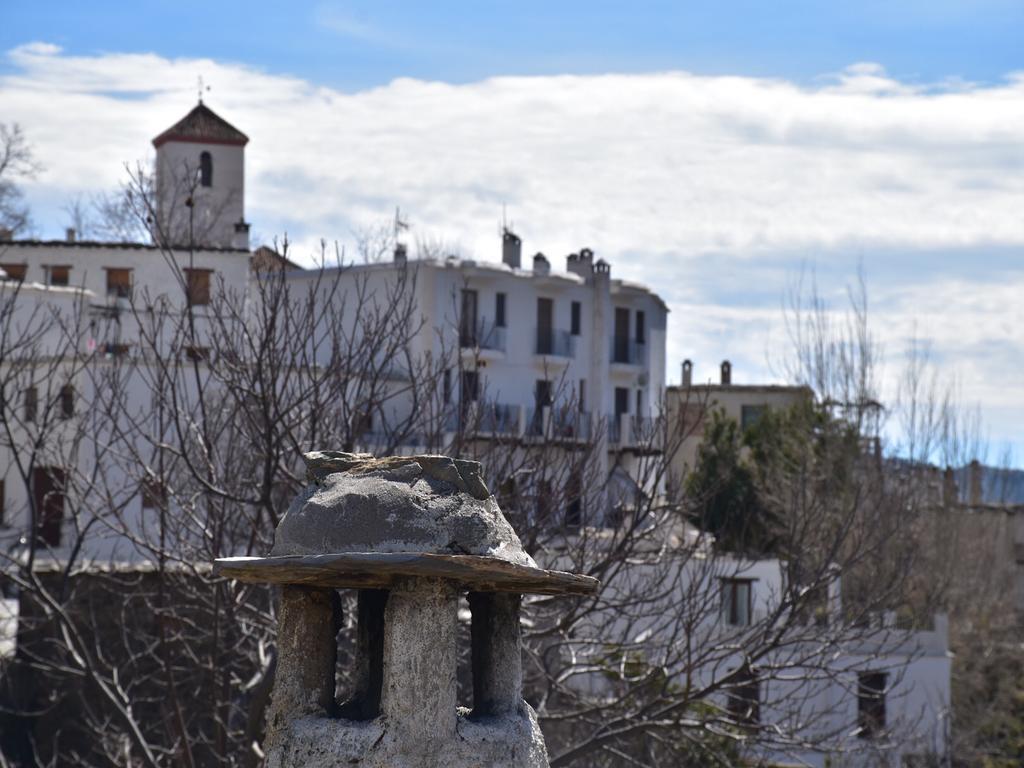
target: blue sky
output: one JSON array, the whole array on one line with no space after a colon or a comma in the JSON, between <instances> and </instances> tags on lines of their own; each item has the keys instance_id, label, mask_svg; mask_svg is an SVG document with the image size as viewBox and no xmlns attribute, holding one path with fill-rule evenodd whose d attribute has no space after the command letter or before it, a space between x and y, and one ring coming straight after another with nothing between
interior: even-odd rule
<instances>
[{"instance_id":1,"label":"blue sky","mask_svg":"<svg viewBox=\"0 0 1024 768\"><path fill-rule=\"evenodd\" d=\"M823 296L838 308L860 267L866 273L876 335L883 346L886 395L892 400L903 354L914 338L930 347L936 377L982 413L994 460L1006 445L1024 467L1024 77L1024 1L612 3L231 3L223 2L49 3L0 1L0 120L21 123L45 171L24 184L40 237L60 236L67 201L114 189L124 180L124 163L152 161L150 140L195 104L197 75L213 86L205 102L248 134L245 207L256 237L268 241L287 232L298 259L311 258L321 237L352 247L353 231L391 216L397 204L410 217L416 237L438 239L467 257L498 260L497 222L506 208L531 254L542 249L559 268L566 254L587 245L613 264L613 275L652 284L669 303L669 376L677 380L679 360L693 358L697 379L713 378L722 357L732 359L735 382L777 381L787 342L780 305L801 271L814 270Z\"/></svg>"},{"instance_id":2,"label":"blue sky","mask_svg":"<svg viewBox=\"0 0 1024 768\"><path fill-rule=\"evenodd\" d=\"M630 72L682 69L701 74L737 74L809 81L858 61L878 61L899 80L933 82L947 77L990 82L1019 67L1024 29L1024 3L1016 0L859 0L855 2L732 0L710 2L508 1L496 2L210 2L206 0L140 0L129 5L113 0L47 2L3 0L0 47L8 49L31 40L46 40L75 55L108 52L154 52L170 57L218 57L344 89L371 87L402 76L465 83L495 75Z\"/></svg>"}]
</instances>

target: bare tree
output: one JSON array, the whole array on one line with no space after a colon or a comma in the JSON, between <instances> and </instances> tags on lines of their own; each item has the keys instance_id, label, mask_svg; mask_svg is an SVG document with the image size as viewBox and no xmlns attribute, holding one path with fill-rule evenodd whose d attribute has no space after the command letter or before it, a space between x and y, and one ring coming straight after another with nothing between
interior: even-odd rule
<instances>
[{"instance_id":1,"label":"bare tree","mask_svg":"<svg viewBox=\"0 0 1024 768\"><path fill-rule=\"evenodd\" d=\"M23 233L32 226L28 207L25 203L23 194L18 185L18 180L32 178L38 173L41 167L36 161L22 129L17 123L10 124L0 123L0 228L7 229L14 235Z\"/></svg>"},{"instance_id":2,"label":"bare tree","mask_svg":"<svg viewBox=\"0 0 1024 768\"><path fill-rule=\"evenodd\" d=\"M879 664L906 636L876 619L897 604L905 582L904 486L891 483L863 437L878 435L859 411L873 396L870 366L877 352L858 325L835 337L812 325L801 338L804 365L831 395L824 404L780 417L775 438L762 449L755 480L764 505L775 512L776 559L727 549L708 533L700 502L670 477L668 458L697 425L662 410L659 418L632 426L582 411L578 393L564 375L544 371L551 392L523 414L473 379L492 328L428 327L418 307L416 261L383 261L395 239L361 247L365 265L354 271L324 245L319 267L298 278L270 269L253 274L247 291L220 284L204 302L191 295L185 273L198 251L162 229L143 176L136 177L128 205L149 228L178 286L166 295L134 295L121 323L131 323L137 346L135 355L85 353L72 321L60 323L60 359L71 362L90 399L77 431L79 448L61 464L74 495L67 546L53 554L54 576L45 576L23 545L8 554L8 570L30 612L19 650L22 667L45 680L44 694L23 703L19 723L35 722L31 758L84 764L237 765L257 763L266 698L274 668L274 600L271 592L212 577L207 566L217 556L267 553L278 519L305 482L300 453L326 447L387 453L427 449L480 460L500 503L538 562L597 576L603 588L591 598L529 600L525 608L527 693L548 736L554 765L732 765L742 757L844 748L831 706L820 703L826 685L850 686L865 659ZM757 569L777 569L779 589L741 616L723 616L723 596ZM844 612L830 606L838 572L856 588ZM117 546L104 571L88 555L101 533ZM9 336L29 370L53 356ZM871 749L886 749L904 721L874 735ZM74 702L53 702L47 692L74 689ZM17 412L5 406L14 451ZM18 371L18 353L3 358L3 370ZM79 713L56 729L55 711ZM26 541L35 541L37 515L29 517ZM882 565L886 580L860 578ZM867 648L856 660L845 654L852 646Z\"/></svg>"}]
</instances>

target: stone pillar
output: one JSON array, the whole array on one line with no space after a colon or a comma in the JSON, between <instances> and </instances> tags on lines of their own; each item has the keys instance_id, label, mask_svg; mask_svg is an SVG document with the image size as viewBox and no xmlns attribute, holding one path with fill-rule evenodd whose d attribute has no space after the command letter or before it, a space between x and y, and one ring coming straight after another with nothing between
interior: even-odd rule
<instances>
[{"instance_id":1,"label":"stone pillar","mask_svg":"<svg viewBox=\"0 0 1024 768\"><path fill-rule=\"evenodd\" d=\"M472 644L473 716L506 715L518 712L522 701L522 672L520 622L519 616L521 596L509 593L469 593L469 603L472 613L471 640Z\"/></svg>"},{"instance_id":2,"label":"stone pillar","mask_svg":"<svg viewBox=\"0 0 1024 768\"><path fill-rule=\"evenodd\" d=\"M273 696L268 716L269 732L273 733L297 715L310 714L324 715L331 714L334 708L334 685L337 654L336 636L340 617L340 604L335 590L286 585L281 590L277 645L278 655Z\"/></svg>"},{"instance_id":3,"label":"stone pillar","mask_svg":"<svg viewBox=\"0 0 1024 768\"><path fill-rule=\"evenodd\" d=\"M438 579L410 578L402 581L389 592L385 611L383 657L383 682L381 696L381 710L386 720L395 727L388 730L421 752L431 751L454 738L456 725L457 686L456 679L457 657L457 594L452 583Z\"/></svg>"}]
</instances>

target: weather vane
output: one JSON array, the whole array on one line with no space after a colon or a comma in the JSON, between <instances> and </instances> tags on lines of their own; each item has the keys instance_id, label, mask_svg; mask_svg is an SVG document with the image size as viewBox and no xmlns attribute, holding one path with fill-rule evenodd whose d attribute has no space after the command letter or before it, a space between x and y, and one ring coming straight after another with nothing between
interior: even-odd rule
<instances>
[{"instance_id":1,"label":"weather vane","mask_svg":"<svg viewBox=\"0 0 1024 768\"><path fill-rule=\"evenodd\" d=\"M197 86L198 100L200 104L202 104L204 91L208 92L211 90L211 86L205 84L202 75L197 76Z\"/></svg>"}]
</instances>

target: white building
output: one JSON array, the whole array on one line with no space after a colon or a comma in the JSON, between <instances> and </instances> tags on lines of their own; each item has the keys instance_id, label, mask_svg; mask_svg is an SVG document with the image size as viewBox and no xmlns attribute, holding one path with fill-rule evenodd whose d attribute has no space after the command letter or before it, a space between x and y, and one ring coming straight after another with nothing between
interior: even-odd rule
<instances>
[{"instance_id":1,"label":"white building","mask_svg":"<svg viewBox=\"0 0 1024 768\"><path fill-rule=\"evenodd\" d=\"M597 440L599 470L629 474L632 461L652 448L651 426L665 399L667 306L645 286L611 278L611 267L587 248L566 257L564 273L539 253L523 267L521 239L507 230L502 238L500 262L446 258L411 261L398 249L392 262L345 267L335 274L344 285L362 281L386 300L386 286L402 274L415 274L416 306L424 321L411 353L454 359L440 398L456 405L455 414L474 412L480 430L513 437L525 446L538 441ZM179 313L189 305L200 319L212 294L219 290L249 291L252 259L244 213L244 135L201 104L153 142L157 149L155 227L164 240L179 246L169 250L146 244L64 241L0 241L0 266L8 279L0 283L0 299L17 301L17 315L47 306L81 322L75 342L102 353L95 364L134 355L139 331L126 305L129 296L139 305ZM33 430L30 409L53 403L67 414L87 409L94 396L89 382L70 373L67 379L52 376L14 394L24 419L25 440ZM9 455L0 470L0 548L10 553L25 534L28 500ZM70 530L64 500L46 466L36 466L40 474L29 483L50 548L59 555ZM948 704L948 661L939 638L902 679L911 681L921 671L921 696ZM131 544L96 527L87 557L131 560ZM754 612L778 588L779 567L760 563L749 604ZM148 503L142 488L123 488L126 519L143 521ZM316 285L316 273L297 269L286 274L292 286ZM85 445L75 458L86 466L96 462L96 446ZM374 425L368 424L362 447L374 449ZM412 406L397 396L391 406L395 414ZM848 693L836 689L821 694L839 702ZM384 411L374 416L384 420L394 414Z\"/></svg>"}]
</instances>

